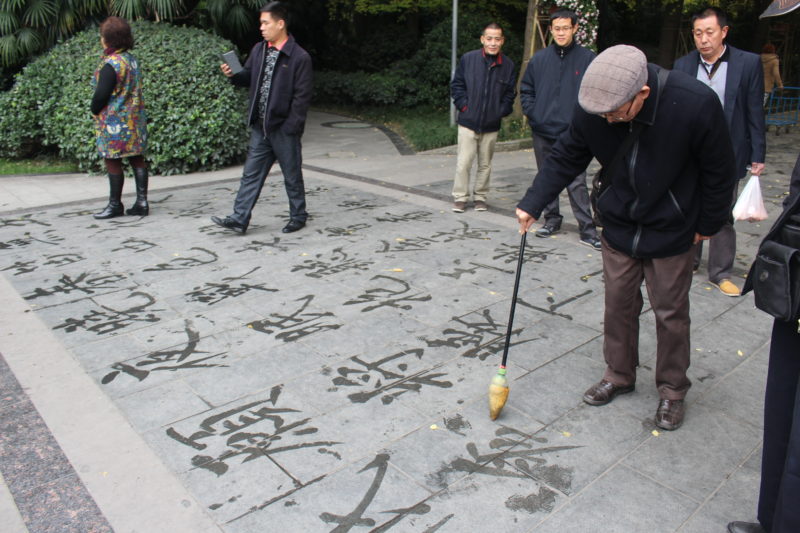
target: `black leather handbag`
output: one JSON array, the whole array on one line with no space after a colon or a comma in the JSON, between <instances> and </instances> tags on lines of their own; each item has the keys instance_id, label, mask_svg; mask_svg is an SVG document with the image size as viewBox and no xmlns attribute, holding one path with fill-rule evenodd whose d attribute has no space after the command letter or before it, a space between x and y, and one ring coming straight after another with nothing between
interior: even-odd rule
<instances>
[{"instance_id":1,"label":"black leather handbag","mask_svg":"<svg viewBox=\"0 0 800 533\"><path fill-rule=\"evenodd\" d=\"M794 214L781 221L779 226L775 228L761 244L747 280L746 286L751 286L755 296L755 305L759 309L782 321L793 322L800 320L800 214Z\"/></svg>"}]
</instances>

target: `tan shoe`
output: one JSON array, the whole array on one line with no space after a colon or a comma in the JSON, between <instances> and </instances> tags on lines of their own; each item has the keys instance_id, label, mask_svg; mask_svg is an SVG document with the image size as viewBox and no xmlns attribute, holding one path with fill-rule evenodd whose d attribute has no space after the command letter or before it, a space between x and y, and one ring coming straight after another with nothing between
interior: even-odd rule
<instances>
[{"instance_id":1,"label":"tan shoe","mask_svg":"<svg viewBox=\"0 0 800 533\"><path fill-rule=\"evenodd\" d=\"M488 207L487 203L485 201L477 200L474 203L474 207L475 211L487 211Z\"/></svg>"},{"instance_id":2,"label":"tan shoe","mask_svg":"<svg viewBox=\"0 0 800 533\"><path fill-rule=\"evenodd\" d=\"M457 201L453 203L452 211L458 213L462 213L465 211L466 207L466 202L461 201Z\"/></svg>"},{"instance_id":3,"label":"tan shoe","mask_svg":"<svg viewBox=\"0 0 800 533\"><path fill-rule=\"evenodd\" d=\"M717 283L713 283L724 295L732 297L737 297L741 295L740 289L732 282L728 279L724 279Z\"/></svg>"}]
</instances>

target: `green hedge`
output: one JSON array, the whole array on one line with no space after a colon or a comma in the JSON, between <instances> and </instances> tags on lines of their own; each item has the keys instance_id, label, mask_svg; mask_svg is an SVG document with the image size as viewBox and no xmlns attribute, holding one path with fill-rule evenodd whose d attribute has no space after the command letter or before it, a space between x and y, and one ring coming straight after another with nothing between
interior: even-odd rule
<instances>
[{"instance_id":1,"label":"green hedge","mask_svg":"<svg viewBox=\"0 0 800 533\"><path fill-rule=\"evenodd\" d=\"M218 54L234 48L230 42L197 29L173 26L165 23L134 22L132 26L136 45L133 51L142 69L144 98L148 120L148 150L146 155L153 173L167 175L220 168L241 161L246 151L247 133L244 123L246 92L242 89L235 89L220 72ZM82 170L101 170L101 161L95 147L95 138L90 106L92 94L90 80L100 60L101 52L97 28L78 34L28 65L18 76L12 89L0 95L0 156L16 158L28 157L46 148L57 148L62 157L77 160Z\"/></svg>"},{"instance_id":2,"label":"green hedge","mask_svg":"<svg viewBox=\"0 0 800 533\"><path fill-rule=\"evenodd\" d=\"M446 19L437 25L421 39L421 46L411 58L394 62L385 69L378 72L345 72L327 71L315 73L315 102L350 105L388 105L409 108L424 106L447 107L449 103L451 67L451 21ZM466 52L481 47L479 38L484 25L484 17L468 16L459 22L458 57ZM503 50L515 63L518 70L521 61L522 43L505 26L506 41Z\"/></svg>"}]
</instances>

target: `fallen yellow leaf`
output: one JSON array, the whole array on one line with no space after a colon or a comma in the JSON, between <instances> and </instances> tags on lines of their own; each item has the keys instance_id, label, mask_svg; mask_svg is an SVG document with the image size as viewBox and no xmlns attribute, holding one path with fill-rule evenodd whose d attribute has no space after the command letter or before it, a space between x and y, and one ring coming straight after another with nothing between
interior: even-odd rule
<instances>
[{"instance_id":1,"label":"fallen yellow leaf","mask_svg":"<svg viewBox=\"0 0 800 533\"><path fill-rule=\"evenodd\" d=\"M656 437L660 435L660 434L657 430L653 430L652 433L653 436L657 436Z\"/></svg>"},{"instance_id":2,"label":"fallen yellow leaf","mask_svg":"<svg viewBox=\"0 0 800 533\"><path fill-rule=\"evenodd\" d=\"M744 354L741 350L738 350L737 353L741 358Z\"/></svg>"},{"instance_id":3,"label":"fallen yellow leaf","mask_svg":"<svg viewBox=\"0 0 800 533\"><path fill-rule=\"evenodd\" d=\"M563 431L562 434L565 437L571 437L572 435L571 433L567 431Z\"/></svg>"},{"instance_id":4,"label":"fallen yellow leaf","mask_svg":"<svg viewBox=\"0 0 800 533\"><path fill-rule=\"evenodd\" d=\"M438 428L438 426L436 424L432 424L430 427L431 430L437 430Z\"/></svg>"}]
</instances>

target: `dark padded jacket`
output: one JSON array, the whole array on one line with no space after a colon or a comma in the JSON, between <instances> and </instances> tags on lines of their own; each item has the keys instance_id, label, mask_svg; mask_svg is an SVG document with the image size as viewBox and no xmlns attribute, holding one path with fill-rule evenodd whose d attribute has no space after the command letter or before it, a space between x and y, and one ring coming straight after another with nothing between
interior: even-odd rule
<instances>
[{"instance_id":1,"label":"dark padded jacket","mask_svg":"<svg viewBox=\"0 0 800 533\"><path fill-rule=\"evenodd\" d=\"M278 129L288 134L299 135L303 133L308 110L311 102L313 80L312 63L309 54L295 42L291 34L280 51L273 73L268 104L263 126L265 134ZM262 40L253 47L241 71L229 79L236 86L249 87L249 109L247 117L248 124L255 125L258 121L257 99L264 68L264 55L267 49L266 42Z\"/></svg>"},{"instance_id":2,"label":"dark padded jacket","mask_svg":"<svg viewBox=\"0 0 800 533\"><path fill-rule=\"evenodd\" d=\"M568 128L578 96L578 91L584 72L595 56L593 52L574 43L564 49L554 43L534 55L527 67L520 88L520 98L523 110L527 117L533 133L547 139L554 140Z\"/></svg>"},{"instance_id":3,"label":"dark padded jacket","mask_svg":"<svg viewBox=\"0 0 800 533\"><path fill-rule=\"evenodd\" d=\"M670 72L664 87L658 87L658 66L648 65L648 83L651 93L634 119L646 126L610 179L610 185L599 198L597 207L604 221L603 236L613 248L634 257L645 258L667 257L687 252L692 245L695 232L708 237L717 233L729 216L734 184L734 155L722 108L715 93L696 79L679 72ZM570 127L559 139L518 207L538 219L542 211L595 157L604 167L609 165L632 124L628 123L609 124L603 117L589 114L576 105Z\"/></svg>"},{"instance_id":4,"label":"dark padded jacket","mask_svg":"<svg viewBox=\"0 0 800 533\"><path fill-rule=\"evenodd\" d=\"M509 115L513 109L513 102L516 95L514 72L514 62L500 52L494 62L487 59L482 48L465 53L460 60L451 84L451 94L455 106L459 111L458 124L479 133L499 131L502 117Z\"/></svg>"}]
</instances>

